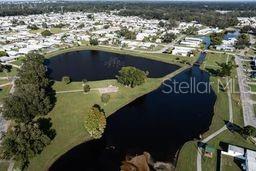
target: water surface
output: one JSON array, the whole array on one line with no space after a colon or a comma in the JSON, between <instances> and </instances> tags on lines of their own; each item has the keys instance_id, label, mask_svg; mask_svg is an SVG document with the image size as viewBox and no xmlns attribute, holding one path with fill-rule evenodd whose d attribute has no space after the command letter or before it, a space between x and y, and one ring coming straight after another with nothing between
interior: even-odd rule
<instances>
[{"instance_id":1,"label":"water surface","mask_svg":"<svg viewBox=\"0 0 256 171\"><path fill-rule=\"evenodd\" d=\"M55 57L51 58L47 61L48 70L50 71L50 77L55 80L61 81L63 76L68 76L74 81L81 81L82 79L86 79L90 81L102 80L107 79L114 79L121 67L126 66L133 66L142 70L146 72L147 70L149 73L149 77L154 78L159 78L164 76L178 69L179 67L175 65L168 64L166 63L139 57L133 57L129 55L118 54L114 53L100 51L89 50L85 51L70 52L65 54L59 55Z\"/></svg>"},{"instance_id":2,"label":"water surface","mask_svg":"<svg viewBox=\"0 0 256 171\"><path fill-rule=\"evenodd\" d=\"M173 80L168 80L154 91L137 99L119 110L107 118L107 127L103 136L100 140L95 140L83 143L75 147L59 158L50 168L51 171L75 170L98 171L119 171L121 163L125 158L126 155L138 155L146 151L150 153L154 161L161 161L174 163L178 152L185 142L199 137L199 135L207 131L211 123L216 95L209 87L209 74L199 69L197 65L177 75ZM175 82L191 83L190 87L176 92L165 93L175 88L179 90ZM198 83L205 83L198 86ZM204 93L206 89L208 92Z\"/></svg>"}]
</instances>

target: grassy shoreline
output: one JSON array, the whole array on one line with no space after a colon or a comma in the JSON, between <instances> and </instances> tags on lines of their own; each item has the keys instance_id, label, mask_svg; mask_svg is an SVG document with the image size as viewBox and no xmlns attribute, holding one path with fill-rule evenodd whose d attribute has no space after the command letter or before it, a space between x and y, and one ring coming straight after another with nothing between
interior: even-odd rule
<instances>
[{"instance_id":1,"label":"grassy shoreline","mask_svg":"<svg viewBox=\"0 0 256 171\"><path fill-rule=\"evenodd\" d=\"M105 87L109 85L115 85L119 87L119 92L111 94L111 100L107 105L103 104L100 100L100 94L96 91L92 91L88 94L81 93L61 94L57 94L57 102L54 108L50 113L49 116L51 119L53 124L53 128L56 129L57 135L50 145L39 155L32 159L28 170L34 171L35 170L47 170L60 156L64 154L72 148L77 145L92 139L83 127L84 115L89 108L94 104L100 104L104 109L107 115L108 116L114 113L121 108L126 105L138 98L153 91L158 88L166 77L161 78L149 78L146 83L141 86L132 89L130 88L121 86L116 80L111 80L91 81L87 83L93 88ZM57 91L80 89L82 84L81 82L76 82L66 85L60 82L56 82L53 87ZM60 51L46 55L47 58L72 51L76 51L80 49L69 49L64 51ZM172 77L181 72L189 67L187 64L185 67L182 67L167 76ZM94 48L88 47L79 50L99 50L113 52L106 49L98 48ZM144 57L143 55L136 53L129 54L131 52L121 53L123 51L117 51L121 54L137 55L137 57ZM159 54L153 54L152 56L145 57L160 61L153 58ZM165 59L165 55L161 58L163 62L172 63ZM64 118L69 118L69 121L68 121ZM115 50L114 53L117 53Z\"/></svg>"}]
</instances>

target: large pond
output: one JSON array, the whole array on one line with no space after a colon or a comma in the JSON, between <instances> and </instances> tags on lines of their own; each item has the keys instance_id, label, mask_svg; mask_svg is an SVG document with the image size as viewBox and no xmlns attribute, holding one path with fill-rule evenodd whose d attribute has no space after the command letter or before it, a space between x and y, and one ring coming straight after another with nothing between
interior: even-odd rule
<instances>
[{"instance_id":1,"label":"large pond","mask_svg":"<svg viewBox=\"0 0 256 171\"><path fill-rule=\"evenodd\" d=\"M63 76L68 76L74 81L81 81L82 79L86 79L91 81L109 79L114 79L121 67L126 66L133 66L140 69L144 71L149 71L149 77L153 78L157 78L162 77L178 69L178 66L172 65L166 63L148 59L137 57L132 57L128 55L123 55L119 54L100 51L96 51L90 50L92 51L80 51L63 54L57 56L49 59L47 64L50 72L50 77L55 80L60 81Z\"/></svg>"},{"instance_id":2,"label":"large pond","mask_svg":"<svg viewBox=\"0 0 256 171\"><path fill-rule=\"evenodd\" d=\"M103 136L100 140L95 140L83 143L75 147L62 156L53 164L49 170L53 171L72 170L101 171L119 171L121 162L128 155L137 155L141 154L145 151L150 153L154 161L161 161L174 163L178 153L185 142L197 138L208 129L211 123L216 96L209 85L209 74L203 71L196 65L191 68L181 73L172 79L164 82L159 88L152 92L137 99L119 110L107 118L107 127ZM88 76L95 75L95 72L102 72L91 67L88 72ZM159 67L156 63L156 69L162 73L162 63ZM187 82L190 86L184 86ZM97 56L95 64L99 58ZM179 87L183 83L183 88Z\"/></svg>"}]
</instances>

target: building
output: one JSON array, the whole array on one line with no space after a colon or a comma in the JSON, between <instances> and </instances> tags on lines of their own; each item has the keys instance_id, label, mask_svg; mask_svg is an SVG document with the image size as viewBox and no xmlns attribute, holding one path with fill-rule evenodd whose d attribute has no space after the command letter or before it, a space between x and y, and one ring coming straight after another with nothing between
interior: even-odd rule
<instances>
[{"instance_id":1,"label":"building","mask_svg":"<svg viewBox=\"0 0 256 171\"><path fill-rule=\"evenodd\" d=\"M187 56L191 56L191 54L194 54L192 53L194 49L195 51L195 48L185 47L181 47L175 46L173 50L172 51L173 56L174 55Z\"/></svg>"}]
</instances>

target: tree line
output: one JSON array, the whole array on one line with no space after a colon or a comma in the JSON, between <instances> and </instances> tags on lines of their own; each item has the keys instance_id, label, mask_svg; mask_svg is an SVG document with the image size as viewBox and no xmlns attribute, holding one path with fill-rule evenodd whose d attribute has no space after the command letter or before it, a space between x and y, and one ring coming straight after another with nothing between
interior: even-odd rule
<instances>
[{"instance_id":1,"label":"tree line","mask_svg":"<svg viewBox=\"0 0 256 171\"><path fill-rule=\"evenodd\" d=\"M237 18L238 16L245 17L256 16L256 2L249 2L245 5L243 2L239 3L211 2L166 2L98 2L59 2L57 3L38 3L16 4L0 4L0 16L8 16L23 15L38 14L54 12L76 12L80 11L85 12L108 12L112 10L119 10L118 15L127 16L137 16L148 19L162 19L176 21L183 21L188 22L193 21L197 21L205 25L223 28L236 25L238 23ZM229 12L225 14L221 14L215 10L228 10Z\"/></svg>"},{"instance_id":2,"label":"tree line","mask_svg":"<svg viewBox=\"0 0 256 171\"><path fill-rule=\"evenodd\" d=\"M7 120L11 121L8 131L4 135L2 139L1 158L8 159L13 159L18 162L21 169L25 169L29 164L30 159L36 155L42 152L44 148L48 145L55 136L56 132L51 127L50 119L46 117L53 107L55 102L55 98L54 93L51 87L52 84L48 77L46 68L44 64L44 56L32 53L27 55L23 62L22 67L18 71L15 83L15 91L3 100L3 106L1 110L3 117Z\"/></svg>"}]
</instances>

